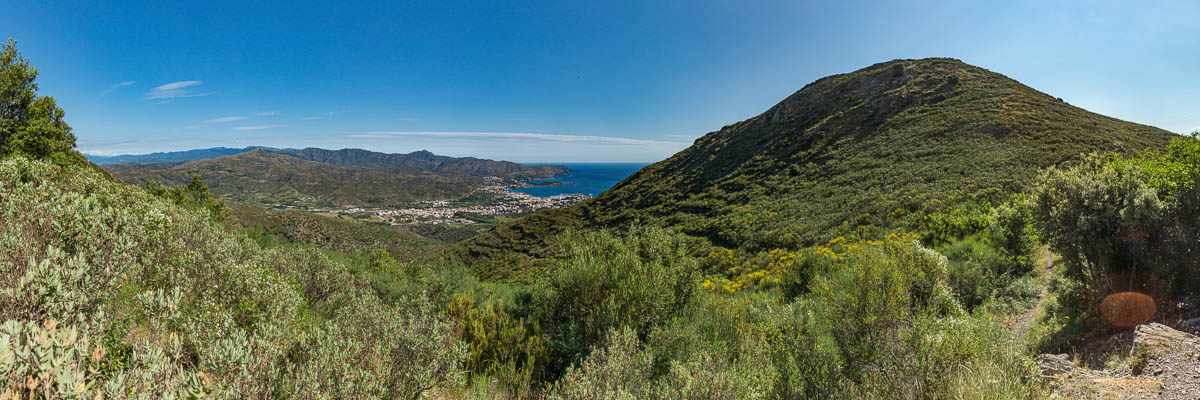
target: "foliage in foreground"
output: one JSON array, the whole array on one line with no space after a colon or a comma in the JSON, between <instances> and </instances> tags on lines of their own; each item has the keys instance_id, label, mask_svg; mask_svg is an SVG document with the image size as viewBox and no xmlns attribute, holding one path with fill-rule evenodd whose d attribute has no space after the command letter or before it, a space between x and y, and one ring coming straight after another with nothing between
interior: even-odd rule
<instances>
[{"instance_id":1,"label":"foliage in foreground","mask_svg":"<svg viewBox=\"0 0 1200 400\"><path fill-rule=\"evenodd\" d=\"M807 291L792 302L783 302L775 292L753 290L737 294L701 290L690 303L687 311L641 335L632 323L612 327L583 362L572 367L550 389L550 397L572 399L627 398L1027 398L1038 396L1036 382L1029 381L1032 363L1011 340L1008 330L990 315L968 315L960 307L946 282L946 259L914 243L914 236L894 236L882 242L851 243L830 257L840 268L815 275Z\"/></svg>"},{"instance_id":2,"label":"foliage in foreground","mask_svg":"<svg viewBox=\"0 0 1200 400\"><path fill-rule=\"evenodd\" d=\"M1200 286L1200 261L1194 255L1200 251L1200 139L1194 134L1189 137L1178 137L1163 151L1149 151L1130 157L1091 155L1075 167L1049 169L1041 177L1035 191L1037 221L1054 251L1062 255L1064 263L1054 287L1054 297L1048 306L1047 318L1040 328L1043 346L1052 349L1061 348L1089 333L1103 332L1111 328L1095 306L1103 297L1113 293L1131 291L1145 293L1163 302L1168 297L1195 294Z\"/></svg>"},{"instance_id":3,"label":"foliage in foreground","mask_svg":"<svg viewBox=\"0 0 1200 400\"><path fill-rule=\"evenodd\" d=\"M971 315L962 310L949 285L946 259L904 234L872 242L849 242L820 256L832 269L811 271L805 285L789 297L778 287L754 287L733 294L701 286L701 260L692 257L694 239L665 229L644 228L571 234L559 242L565 257L541 283L517 286L480 283L455 266L438 269L396 261L383 252L345 264L319 251L286 245L263 249L246 236L227 231L202 207L182 207L134 188L105 180L92 171L11 158L0 164L0 203L5 211L0 257L5 344L0 350L9 390L19 391L30 382L49 397L65 397L74 390L114 397L208 395L218 397L414 397L431 389L452 390L469 376L494 396L572 398L655 397L704 398L986 397L982 393L1002 393L1001 397L1033 397L1035 388L1027 378L1030 363L1010 342L1005 329L989 314ZM35 361L36 351L51 351L63 360L47 367ZM43 335L61 342L40 342Z\"/></svg>"},{"instance_id":4,"label":"foliage in foreground","mask_svg":"<svg viewBox=\"0 0 1200 400\"><path fill-rule=\"evenodd\" d=\"M59 167L45 162L12 157L0 163L0 319L4 322L0 345L0 366L5 374L3 390L51 398L100 395L113 398L146 397L182 398L200 394L221 398L306 397L416 397L434 387L451 387L461 382L460 363L466 351L424 297L414 293L396 301L382 302L363 281L350 274L347 268L316 251L290 247L263 250L242 234L228 232L205 211L183 208L132 187L110 181L88 169Z\"/></svg>"}]
</instances>

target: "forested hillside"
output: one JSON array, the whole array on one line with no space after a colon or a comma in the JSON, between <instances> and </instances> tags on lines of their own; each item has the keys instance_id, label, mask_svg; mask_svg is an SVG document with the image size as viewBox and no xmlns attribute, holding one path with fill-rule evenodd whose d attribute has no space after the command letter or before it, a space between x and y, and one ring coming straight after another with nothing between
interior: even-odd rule
<instances>
[{"instance_id":1,"label":"forested hillside","mask_svg":"<svg viewBox=\"0 0 1200 400\"><path fill-rule=\"evenodd\" d=\"M1153 127L1117 120L1080 109L994 72L952 59L895 60L816 80L762 114L700 137L692 146L666 160L650 165L595 199L571 209L547 211L469 241L464 253L480 259L545 256L545 239L569 227L617 227L634 222L672 227L724 247L758 251L809 246L843 235L873 238L890 228L921 228L926 215L969 201L994 202L1024 189L1041 168L1075 160L1087 152L1127 152L1163 147L1174 134Z\"/></svg>"}]
</instances>

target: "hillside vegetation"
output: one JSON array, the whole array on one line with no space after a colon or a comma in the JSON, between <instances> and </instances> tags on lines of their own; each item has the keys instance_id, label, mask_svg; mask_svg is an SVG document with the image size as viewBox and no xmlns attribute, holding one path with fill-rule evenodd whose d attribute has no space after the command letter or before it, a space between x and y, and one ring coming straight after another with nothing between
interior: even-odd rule
<instances>
[{"instance_id":1,"label":"hillside vegetation","mask_svg":"<svg viewBox=\"0 0 1200 400\"><path fill-rule=\"evenodd\" d=\"M702 136L694 145L665 160L648 166L593 200L569 209L547 211L468 241L462 249L466 257L487 260L517 260L547 257L546 239L570 227L621 226L632 222L673 227L690 235L702 237L719 246L756 252L779 248L800 248L841 236L875 238L891 228L922 228L929 214L953 208L965 202L994 202L1025 189L1041 168L1075 160L1087 152L1130 152L1164 146L1174 133L1090 113L999 74L952 59L895 60L813 82L760 115Z\"/></svg>"},{"instance_id":2,"label":"hillside vegetation","mask_svg":"<svg viewBox=\"0 0 1200 400\"><path fill-rule=\"evenodd\" d=\"M266 204L284 204L310 206L393 206L421 200L456 198L467 194L482 181L478 177L445 175L431 173L409 174L374 168L340 166L307 160L262 149L257 149L245 153L177 164L125 164L104 166L106 170L126 182L137 184L150 180L171 184L185 184L191 181L191 175L196 174L207 183L213 193L241 203Z\"/></svg>"}]
</instances>

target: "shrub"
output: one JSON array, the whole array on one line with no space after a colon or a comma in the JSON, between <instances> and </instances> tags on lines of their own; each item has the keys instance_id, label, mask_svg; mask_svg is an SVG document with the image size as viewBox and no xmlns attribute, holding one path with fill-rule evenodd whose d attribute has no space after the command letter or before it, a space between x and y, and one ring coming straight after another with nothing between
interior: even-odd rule
<instances>
[{"instance_id":1,"label":"shrub","mask_svg":"<svg viewBox=\"0 0 1200 400\"><path fill-rule=\"evenodd\" d=\"M681 235L657 228L633 228L625 236L606 231L568 234L562 240L565 257L557 264L547 282L550 292L547 303L549 323L542 325L551 329L555 339L552 350L557 353L554 360L565 363L551 368L560 371L601 340L608 330L630 328L643 338L652 328L678 316L691 299L697 285L697 262L690 255L692 243Z\"/></svg>"},{"instance_id":2,"label":"shrub","mask_svg":"<svg viewBox=\"0 0 1200 400\"><path fill-rule=\"evenodd\" d=\"M640 343L635 330L627 329L611 331L601 345L577 367L572 367L549 391L548 399L627 399L646 398L650 389L650 374L653 362L652 354L639 350Z\"/></svg>"},{"instance_id":3,"label":"shrub","mask_svg":"<svg viewBox=\"0 0 1200 400\"><path fill-rule=\"evenodd\" d=\"M447 313L458 326L458 336L469 345L470 352L464 363L466 369L476 374L489 376L497 381L499 387L494 389L506 391L512 398L524 398L530 395L536 378L535 373L541 371L540 364L546 362L546 340L540 333L536 322L528 322L522 318L515 318L507 311L504 301L491 296L478 305L472 297L460 293L448 307Z\"/></svg>"},{"instance_id":4,"label":"shrub","mask_svg":"<svg viewBox=\"0 0 1200 400\"><path fill-rule=\"evenodd\" d=\"M725 357L707 352L699 352L695 357L685 361L671 363L666 374L657 377L653 372L653 349L643 346L632 329L612 330L606 338L579 366L570 368L565 375L548 390L547 399L640 399L647 398L698 399L737 399L765 397L765 382L769 380L770 370L763 365L732 363Z\"/></svg>"},{"instance_id":5,"label":"shrub","mask_svg":"<svg viewBox=\"0 0 1200 400\"><path fill-rule=\"evenodd\" d=\"M192 181L189 185L168 186L152 180L145 183L145 190L151 194L168 200L178 205L206 210L214 221L219 222L231 221L231 213L227 208L224 201L213 196L204 182L195 174L191 174Z\"/></svg>"},{"instance_id":6,"label":"shrub","mask_svg":"<svg viewBox=\"0 0 1200 400\"><path fill-rule=\"evenodd\" d=\"M1159 198L1156 190L1148 185L1136 169L1117 169L1104 157L1092 155L1083 160L1080 165L1070 169L1051 168L1042 175L1034 192L1038 225L1052 247L1070 268L1066 271L1075 279L1092 280L1103 274L1136 266L1150 266L1145 240L1155 236L1154 229L1167 223L1162 218L1166 204Z\"/></svg>"}]
</instances>

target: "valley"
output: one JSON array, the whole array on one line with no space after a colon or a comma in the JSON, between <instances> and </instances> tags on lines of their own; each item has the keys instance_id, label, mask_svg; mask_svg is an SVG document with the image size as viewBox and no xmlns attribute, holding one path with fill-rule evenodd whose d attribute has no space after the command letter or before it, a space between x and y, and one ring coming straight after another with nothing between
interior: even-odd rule
<instances>
[{"instance_id":1,"label":"valley","mask_svg":"<svg viewBox=\"0 0 1200 400\"><path fill-rule=\"evenodd\" d=\"M540 197L514 191L522 188L535 187L526 181L508 180L497 177L483 177L483 183L462 198L447 200L426 200L405 206L381 208L367 208L351 206L339 208L301 208L286 204L267 204L270 208L278 210L296 210L327 215L343 215L395 225L404 224L466 224L487 223L515 218L537 211L571 206L593 198L589 195L571 193Z\"/></svg>"},{"instance_id":2,"label":"valley","mask_svg":"<svg viewBox=\"0 0 1200 400\"><path fill-rule=\"evenodd\" d=\"M143 184L152 181L173 185L186 184L194 177L201 180L211 192L230 202L254 205L270 209L306 212L321 216L353 219L390 225L413 224L484 224L488 227L536 211L570 206L591 199L591 195L571 193L540 197L522 193L519 189L557 184L563 182L533 183L570 174L564 166L547 165L528 166L509 162L436 156L431 153L387 154L354 149L330 150L311 148L301 150L248 147L243 149L220 148L179 152L97 158L106 162L102 168L130 184ZM133 161L125 164L114 164L113 160Z\"/></svg>"}]
</instances>

